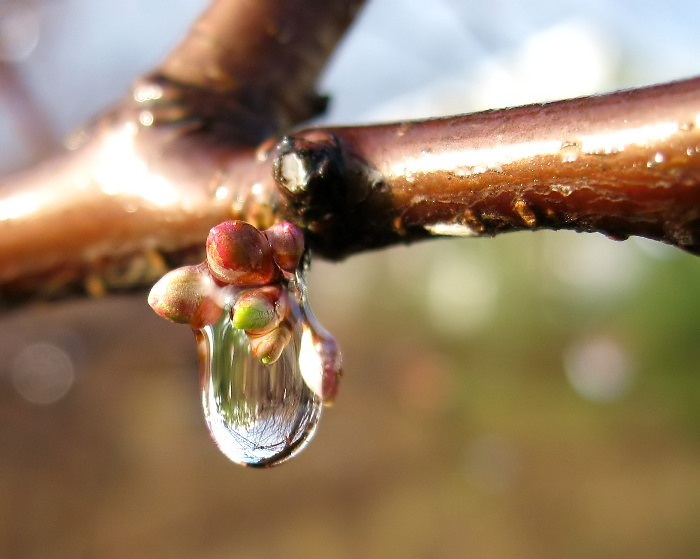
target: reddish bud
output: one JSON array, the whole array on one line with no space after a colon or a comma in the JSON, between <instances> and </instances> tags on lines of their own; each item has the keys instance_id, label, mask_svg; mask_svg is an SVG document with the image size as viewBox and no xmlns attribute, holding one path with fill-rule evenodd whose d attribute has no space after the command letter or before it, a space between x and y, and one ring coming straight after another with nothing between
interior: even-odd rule
<instances>
[{"instance_id":1,"label":"reddish bud","mask_svg":"<svg viewBox=\"0 0 700 559\"><path fill-rule=\"evenodd\" d=\"M264 232L272 248L274 260L281 270L292 273L297 269L304 251L304 238L302 230L291 222L283 221L272 226Z\"/></svg>"},{"instance_id":2,"label":"reddish bud","mask_svg":"<svg viewBox=\"0 0 700 559\"><path fill-rule=\"evenodd\" d=\"M213 276L221 281L238 287L264 285L273 281L277 273L275 268L271 247L265 235L253 226L243 221L226 221L212 228L209 233L206 244L207 262Z\"/></svg>"}]
</instances>

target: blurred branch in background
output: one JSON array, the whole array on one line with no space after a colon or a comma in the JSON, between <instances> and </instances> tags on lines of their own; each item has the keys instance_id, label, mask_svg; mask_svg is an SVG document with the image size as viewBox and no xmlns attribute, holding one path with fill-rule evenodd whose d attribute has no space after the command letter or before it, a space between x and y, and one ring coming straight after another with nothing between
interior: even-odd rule
<instances>
[{"instance_id":1,"label":"blurred branch in background","mask_svg":"<svg viewBox=\"0 0 700 559\"><path fill-rule=\"evenodd\" d=\"M56 151L59 143L52 132L49 120L33 97L16 68L13 64L6 62L0 62L0 96L8 111L16 118L17 140L26 143L34 158L44 158Z\"/></svg>"},{"instance_id":2,"label":"blurred branch in background","mask_svg":"<svg viewBox=\"0 0 700 559\"><path fill-rule=\"evenodd\" d=\"M29 159L35 160L45 158L58 150L59 142L52 128L50 120L43 107L34 96L34 91L26 83L19 64L31 54L39 41L40 29L40 17L37 3L33 1L27 2L6 2L0 5L0 101L4 106L2 113L12 116L10 125L15 132L14 139L16 144L25 145Z\"/></svg>"}]
</instances>

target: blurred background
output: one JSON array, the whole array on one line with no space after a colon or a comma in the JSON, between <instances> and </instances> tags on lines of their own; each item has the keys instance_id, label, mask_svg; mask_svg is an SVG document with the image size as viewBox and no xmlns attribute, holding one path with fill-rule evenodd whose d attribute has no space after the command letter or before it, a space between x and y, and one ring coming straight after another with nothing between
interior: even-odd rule
<instances>
[{"instance_id":1,"label":"blurred background","mask_svg":"<svg viewBox=\"0 0 700 559\"><path fill-rule=\"evenodd\" d=\"M147 308L145 296L32 307L0 319L0 555L4 557L422 557L697 557L700 542L700 259L639 238L620 243L596 235L538 232L505 235L497 238L436 241L354 257L340 264L313 262L310 295L316 313L342 344L347 370L338 403L326 412L314 442L294 461L269 471L247 470L229 463L210 441L200 413L195 347L189 329L166 324ZM698 74L700 4L692 0L521 0L401 2L397 0L371 0L320 83L333 97L328 122L366 122L464 112L587 94ZM157 64L205 5L205 1L0 0L0 170L6 174L52 154L72 130L118 100L136 76Z\"/></svg>"}]
</instances>

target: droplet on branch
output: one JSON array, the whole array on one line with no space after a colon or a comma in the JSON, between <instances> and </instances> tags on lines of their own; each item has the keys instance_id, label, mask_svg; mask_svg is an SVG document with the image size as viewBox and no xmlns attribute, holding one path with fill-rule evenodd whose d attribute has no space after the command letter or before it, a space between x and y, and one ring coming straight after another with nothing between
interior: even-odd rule
<instances>
[{"instance_id":1,"label":"droplet on branch","mask_svg":"<svg viewBox=\"0 0 700 559\"><path fill-rule=\"evenodd\" d=\"M304 251L304 233L292 223L282 221L262 232L244 221L227 221L211 229L206 246L207 260L201 264L172 270L156 283L149 296L149 303L159 315L177 322L190 324L195 332L200 358L200 378L205 419L213 439L225 455L240 465L269 466L285 461L304 447L315 431L322 405L330 405L337 393L342 361L337 342L317 323L309 306L301 261Z\"/></svg>"}]
</instances>

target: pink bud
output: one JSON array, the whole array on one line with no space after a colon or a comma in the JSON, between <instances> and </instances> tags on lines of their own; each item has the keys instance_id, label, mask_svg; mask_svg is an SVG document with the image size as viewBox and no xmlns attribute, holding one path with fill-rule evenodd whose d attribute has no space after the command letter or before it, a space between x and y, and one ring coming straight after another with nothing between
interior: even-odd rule
<instances>
[{"instance_id":1,"label":"pink bud","mask_svg":"<svg viewBox=\"0 0 700 559\"><path fill-rule=\"evenodd\" d=\"M297 269L304 251L304 238L303 231L298 227L292 223L287 221L282 221L265 230L264 232L272 248L275 262L282 271L293 273Z\"/></svg>"},{"instance_id":2,"label":"pink bud","mask_svg":"<svg viewBox=\"0 0 700 559\"><path fill-rule=\"evenodd\" d=\"M209 233L206 244L207 262L213 276L220 281L239 287L263 285L271 283L277 275L270 245L265 235L253 226L243 221L226 221L212 228Z\"/></svg>"}]
</instances>

